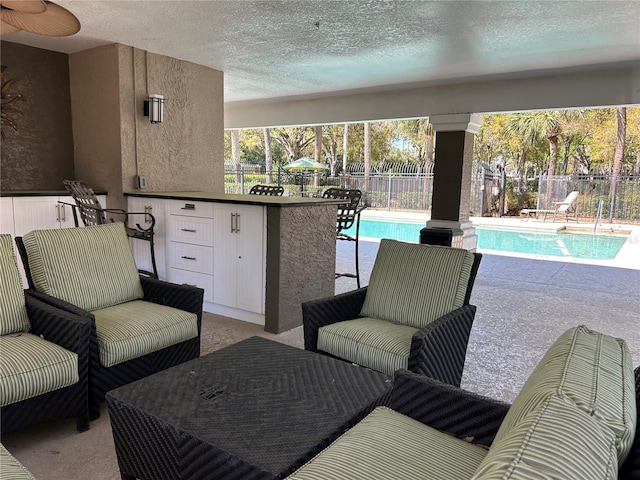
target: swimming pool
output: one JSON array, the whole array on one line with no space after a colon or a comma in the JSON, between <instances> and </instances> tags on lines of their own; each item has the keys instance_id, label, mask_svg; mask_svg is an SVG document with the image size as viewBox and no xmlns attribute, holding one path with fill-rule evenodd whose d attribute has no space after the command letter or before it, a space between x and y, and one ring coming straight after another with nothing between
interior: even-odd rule
<instances>
[{"instance_id":1,"label":"swimming pool","mask_svg":"<svg viewBox=\"0 0 640 480\"><path fill-rule=\"evenodd\" d=\"M530 230L508 230L485 227L476 227L479 250L490 250L583 259L604 260L613 260L626 240L626 236L583 233L545 232ZM425 223L393 222L380 220L362 219L360 225L360 237L378 238L391 238L405 241L418 242L420 229L424 227ZM345 233L355 235L355 226Z\"/></svg>"}]
</instances>

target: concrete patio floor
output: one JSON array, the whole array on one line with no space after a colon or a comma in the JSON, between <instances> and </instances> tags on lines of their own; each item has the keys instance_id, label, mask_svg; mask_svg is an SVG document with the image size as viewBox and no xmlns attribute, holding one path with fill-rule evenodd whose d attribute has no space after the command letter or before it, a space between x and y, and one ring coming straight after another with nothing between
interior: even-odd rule
<instances>
[{"instance_id":1,"label":"concrete patio floor","mask_svg":"<svg viewBox=\"0 0 640 480\"><path fill-rule=\"evenodd\" d=\"M463 388L511 402L529 374L549 346L560 333L575 325L582 324L599 331L623 338L627 341L635 365L640 365L640 268L624 268L488 254L484 254L471 299L478 309L470 339L462 383ZM2 436L2 443L40 480L85 479L120 479L107 412L104 406L101 418L92 423L89 431L79 434L75 430L75 423L69 420L40 425ZM279 335L266 334L259 326L206 313L203 319L202 354L207 353L253 335L260 335L299 347L303 347L301 326ZM379 243L363 240L360 245L362 284L367 285ZM338 271L349 271L353 264L353 244L338 241ZM336 281L336 293L355 289L354 279L342 278Z\"/></svg>"}]
</instances>

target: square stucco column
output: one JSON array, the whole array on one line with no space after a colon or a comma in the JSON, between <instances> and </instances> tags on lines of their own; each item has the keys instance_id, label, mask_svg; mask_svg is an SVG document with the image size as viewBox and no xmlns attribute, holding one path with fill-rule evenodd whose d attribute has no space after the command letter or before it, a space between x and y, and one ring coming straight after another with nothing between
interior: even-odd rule
<instances>
[{"instance_id":1,"label":"square stucco column","mask_svg":"<svg viewBox=\"0 0 640 480\"><path fill-rule=\"evenodd\" d=\"M473 227L469 220L474 137L481 125L481 119L475 114L430 115L429 120L436 134L435 151L434 178L431 219L427 223L427 227L451 229L453 233L452 246L475 251L477 247L477 236Z\"/></svg>"}]
</instances>

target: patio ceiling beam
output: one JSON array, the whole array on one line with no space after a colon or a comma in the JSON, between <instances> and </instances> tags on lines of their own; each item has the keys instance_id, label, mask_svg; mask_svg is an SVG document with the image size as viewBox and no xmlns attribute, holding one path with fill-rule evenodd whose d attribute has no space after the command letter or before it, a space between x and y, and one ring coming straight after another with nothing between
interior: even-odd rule
<instances>
[{"instance_id":1,"label":"patio ceiling beam","mask_svg":"<svg viewBox=\"0 0 640 480\"><path fill-rule=\"evenodd\" d=\"M526 78L508 78L470 82L453 85L405 86L401 88L373 91L360 90L314 97L298 97L229 103L225 104L225 128L252 128L299 125L309 125L416 118L439 114L474 113L488 113L590 107L601 107L640 104L640 63L623 67L567 73L559 68L556 73L532 74Z\"/></svg>"}]
</instances>

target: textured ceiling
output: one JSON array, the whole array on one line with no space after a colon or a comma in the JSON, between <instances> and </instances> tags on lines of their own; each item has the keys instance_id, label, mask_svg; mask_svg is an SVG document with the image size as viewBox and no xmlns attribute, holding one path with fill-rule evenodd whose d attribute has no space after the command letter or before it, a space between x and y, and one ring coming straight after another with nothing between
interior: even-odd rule
<instances>
[{"instance_id":1,"label":"textured ceiling","mask_svg":"<svg viewBox=\"0 0 640 480\"><path fill-rule=\"evenodd\" d=\"M69 53L109 43L120 43L222 70L225 75L225 102L231 102L303 95L314 96L357 89L387 89L409 86L450 83L482 78L521 77L539 72L567 71L601 66L640 65L640 1L375 1L371 0L317 1L223 1L145 0L127 1L57 0L59 4L72 11L82 23L81 31L71 38L45 38L23 32L3 36L3 40Z\"/></svg>"}]
</instances>

